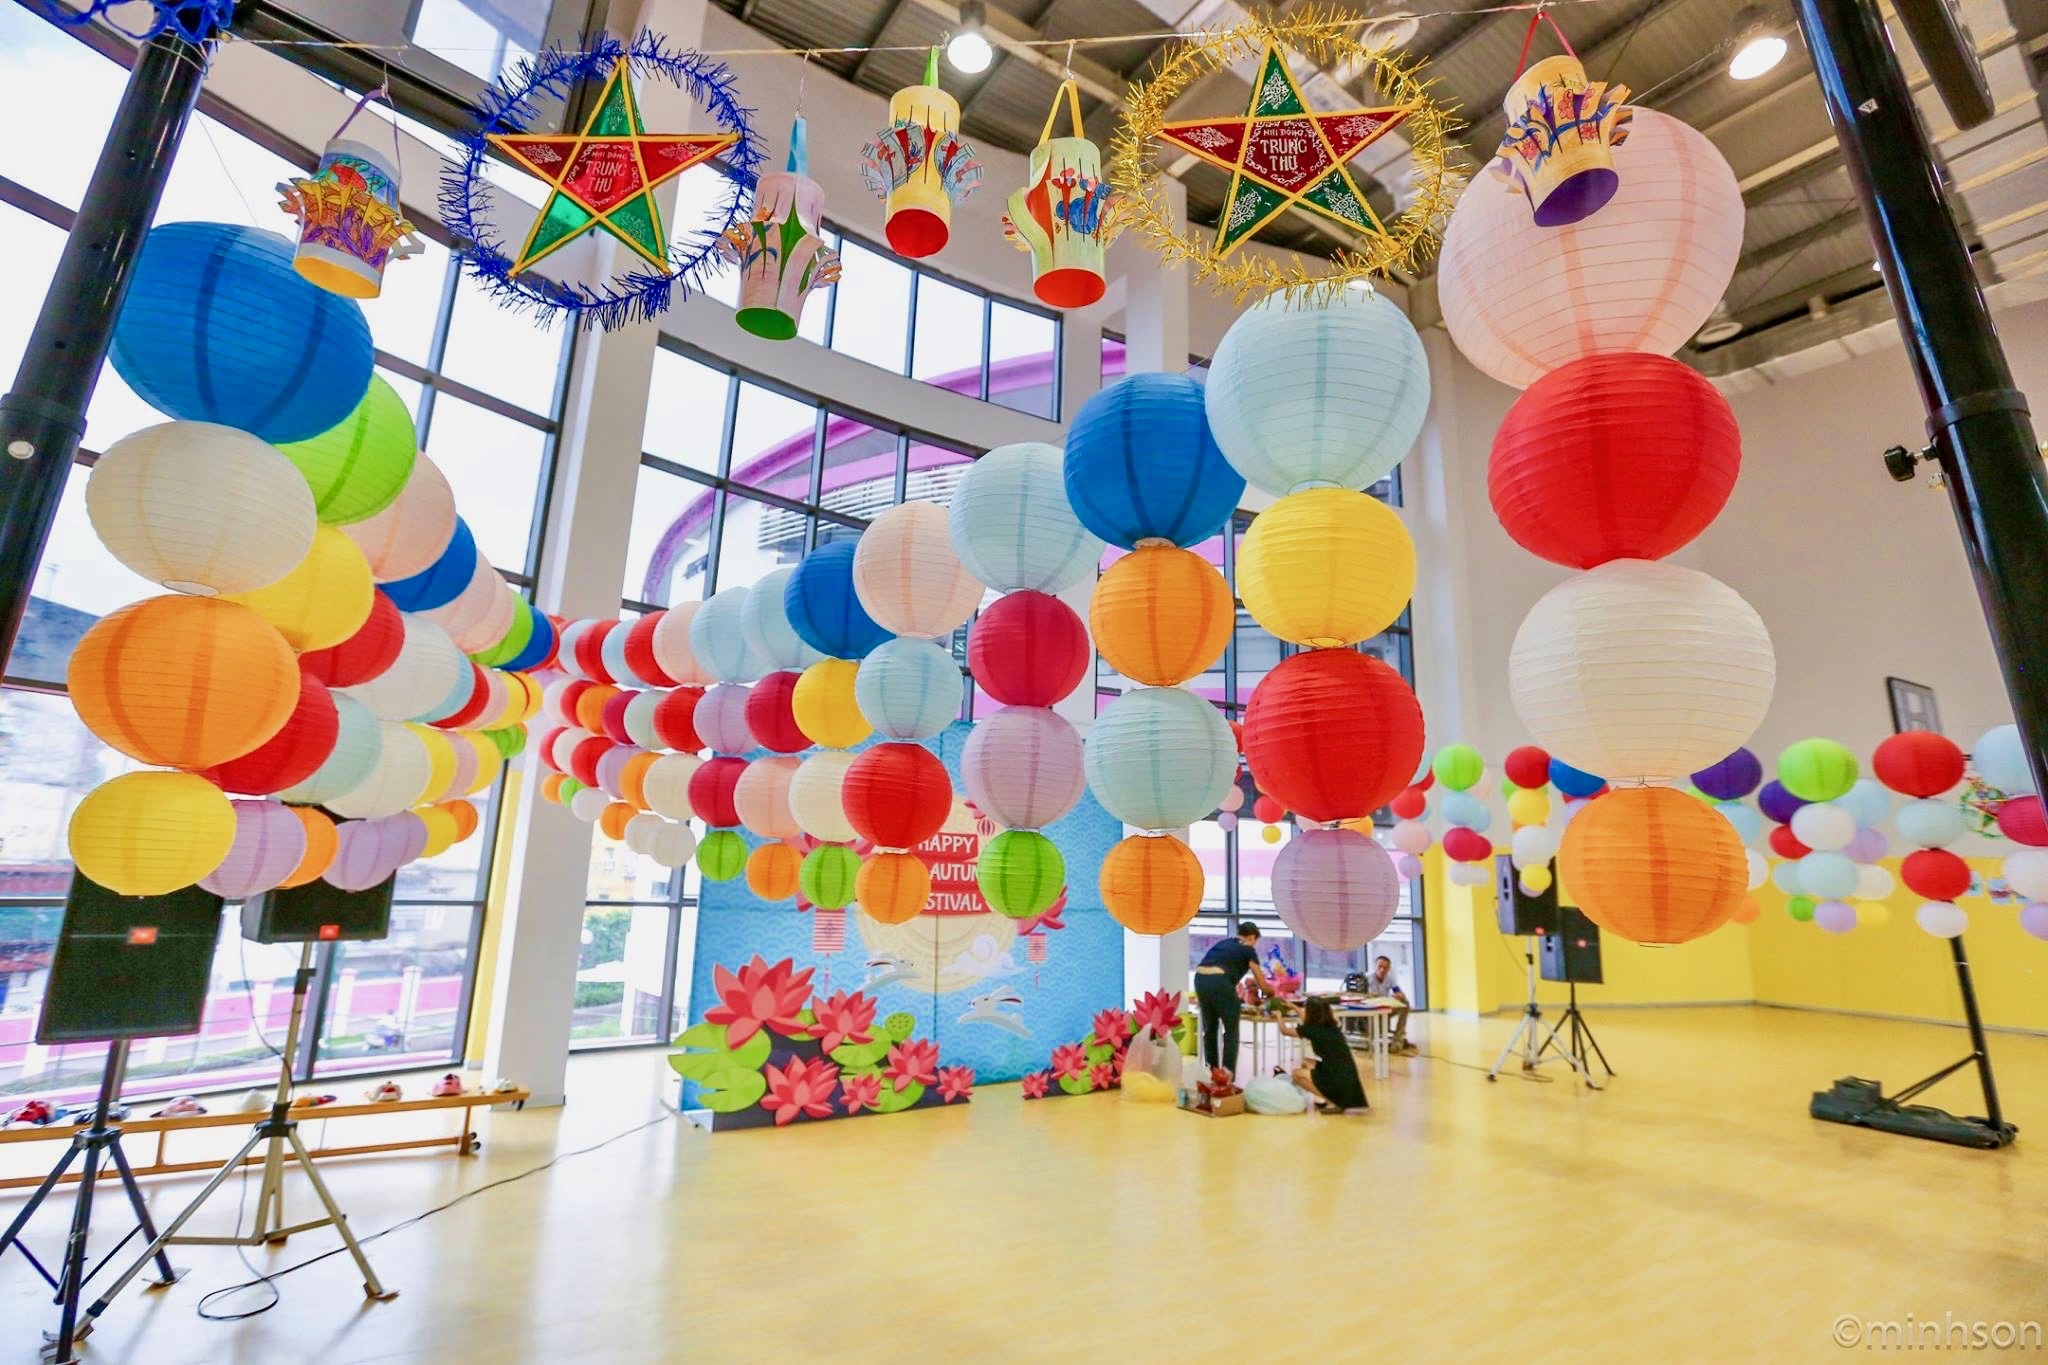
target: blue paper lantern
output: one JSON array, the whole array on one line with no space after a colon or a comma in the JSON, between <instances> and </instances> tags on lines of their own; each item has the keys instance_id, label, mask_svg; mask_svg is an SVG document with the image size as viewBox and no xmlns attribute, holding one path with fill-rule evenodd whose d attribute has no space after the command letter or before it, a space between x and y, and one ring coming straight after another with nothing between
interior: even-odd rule
<instances>
[{"instance_id":1,"label":"blue paper lantern","mask_svg":"<svg viewBox=\"0 0 2048 1365\"><path fill-rule=\"evenodd\" d=\"M891 633L874 621L861 604L854 588L852 572L856 541L833 542L815 550L795 567L784 588L784 606L790 625L804 642L832 658L860 659L893 637Z\"/></svg>"},{"instance_id":2,"label":"blue paper lantern","mask_svg":"<svg viewBox=\"0 0 2048 1365\"><path fill-rule=\"evenodd\" d=\"M1084 768L1088 785L1100 804L1119 820L1140 830L1172 830L1201 820L1218 807L1230 788L1239 761L1235 739L1216 707L1190 691L1176 687L1142 687L1119 696L1096 719L1084 741Z\"/></svg>"},{"instance_id":3,"label":"blue paper lantern","mask_svg":"<svg viewBox=\"0 0 2048 1365\"><path fill-rule=\"evenodd\" d=\"M1210 433L1201 385L1184 375L1145 373L1127 378L1097 393L1083 405L1070 427L1062 471L1069 503L1086 528L1109 543L1131 550L1144 540L1161 539L1186 548L1221 530L1242 498L1246 480L1225 460Z\"/></svg>"},{"instance_id":4,"label":"blue paper lantern","mask_svg":"<svg viewBox=\"0 0 2048 1365\"><path fill-rule=\"evenodd\" d=\"M718 682L745 683L757 680L770 670L766 659L749 644L743 626L743 615L750 588L732 587L718 591L706 600L691 619L689 633L691 650L706 673Z\"/></svg>"},{"instance_id":5,"label":"blue paper lantern","mask_svg":"<svg viewBox=\"0 0 2048 1365\"><path fill-rule=\"evenodd\" d=\"M1055 595L1097 574L1105 543L1082 526L1069 502L1064 486L1062 450L1049 444L1029 442L993 448L967 468L955 489L949 506L949 537L957 558L978 580L999 592L1028 590Z\"/></svg>"},{"instance_id":6,"label":"blue paper lantern","mask_svg":"<svg viewBox=\"0 0 2048 1365\"><path fill-rule=\"evenodd\" d=\"M1745 845L1756 843L1763 835L1763 818L1755 808L1740 799L1714 803L1714 808L1730 822Z\"/></svg>"},{"instance_id":7,"label":"blue paper lantern","mask_svg":"<svg viewBox=\"0 0 2048 1365\"><path fill-rule=\"evenodd\" d=\"M1579 798L1590 797L1605 785L1604 779L1575 768L1553 757L1549 765L1550 782L1566 797Z\"/></svg>"},{"instance_id":8,"label":"blue paper lantern","mask_svg":"<svg viewBox=\"0 0 2048 1365\"><path fill-rule=\"evenodd\" d=\"M348 418L369 388L375 358L368 324L358 303L319 288L295 272L293 244L280 234L220 223L183 222L153 228L144 243L108 355L117 373L148 403L175 419L212 422L246 430L274 444L317 437Z\"/></svg>"},{"instance_id":9,"label":"blue paper lantern","mask_svg":"<svg viewBox=\"0 0 2048 1365\"><path fill-rule=\"evenodd\" d=\"M1757 756L1745 747L1740 747L1722 760L1691 775L1692 782L1705 795L1717 801L1732 801L1741 799L1756 790L1763 779L1763 767Z\"/></svg>"},{"instance_id":10,"label":"blue paper lantern","mask_svg":"<svg viewBox=\"0 0 2048 1365\"><path fill-rule=\"evenodd\" d=\"M1764 816L1778 824L1789 824L1794 813L1807 802L1791 793L1775 778L1761 785L1757 797L1758 805Z\"/></svg>"},{"instance_id":11,"label":"blue paper lantern","mask_svg":"<svg viewBox=\"0 0 2048 1365\"><path fill-rule=\"evenodd\" d=\"M788 582L794 575L793 568L779 568L763 576L750 588L741 617L741 628L750 648L765 660L770 671L790 670L800 671L821 660L821 653L797 633L788 617L786 603Z\"/></svg>"},{"instance_id":12,"label":"blue paper lantern","mask_svg":"<svg viewBox=\"0 0 2048 1365\"><path fill-rule=\"evenodd\" d=\"M1866 777L1858 780L1846 794L1836 799L1835 804L1849 811L1859 829L1873 828L1884 822L1891 813L1891 796L1879 781Z\"/></svg>"},{"instance_id":13,"label":"blue paper lantern","mask_svg":"<svg viewBox=\"0 0 2048 1365\"><path fill-rule=\"evenodd\" d=\"M535 668L549 657L555 648L556 634L553 624L539 608L530 603L522 603L523 608L532 616L532 631L526 646L499 666L505 672L522 672Z\"/></svg>"},{"instance_id":14,"label":"blue paper lantern","mask_svg":"<svg viewBox=\"0 0 2048 1365\"><path fill-rule=\"evenodd\" d=\"M1491 815L1481 800L1470 791L1447 791L1440 801L1440 812L1448 825L1472 829L1483 834L1490 827Z\"/></svg>"},{"instance_id":15,"label":"blue paper lantern","mask_svg":"<svg viewBox=\"0 0 2048 1365\"><path fill-rule=\"evenodd\" d=\"M2025 744L2016 726L2008 724L1995 727L1980 736L1970 750L1970 762L1983 782L2007 796L2035 794L2035 779L2029 766Z\"/></svg>"},{"instance_id":16,"label":"blue paper lantern","mask_svg":"<svg viewBox=\"0 0 2048 1365\"><path fill-rule=\"evenodd\" d=\"M420 612L452 603L471 582L476 572L477 552L473 536L465 521L458 516L448 545L439 558L426 569L411 577L380 585L381 589L402 612Z\"/></svg>"},{"instance_id":17,"label":"blue paper lantern","mask_svg":"<svg viewBox=\"0 0 2048 1365\"><path fill-rule=\"evenodd\" d=\"M861 663L853 685L856 704L864 718L885 738L900 740L928 739L939 734L960 714L964 685L957 660L946 648L930 640L907 636L894 638L870 653Z\"/></svg>"}]
</instances>

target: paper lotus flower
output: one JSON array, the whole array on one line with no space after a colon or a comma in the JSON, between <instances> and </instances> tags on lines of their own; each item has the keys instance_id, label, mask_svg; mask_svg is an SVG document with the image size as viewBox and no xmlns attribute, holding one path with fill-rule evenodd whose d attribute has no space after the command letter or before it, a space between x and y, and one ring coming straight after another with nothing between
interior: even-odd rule
<instances>
[{"instance_id":1,"label":"paper lotus flower","mask_svg":"<svg viewBox=\"0 0 2048 1365\"><path fill-rule=\"evenodd\" d=\"M1148 1032L1159 1038L1167 1038L1181 1021L1181 993L1148 991L1136 1001L1131 1013L1134 1032L1141 1034Z\"/></svg>"},{"instance_id":2,"label":"paper lotus flower","mask_svg":"<svg viewBox=\"0 0 2048 1365\"><path fill-rule=\"evenodd\" d=\"M942 1102L948 1104L971 1095L976 1075L972 1067L962 1065L941 1068L938 1074L938 1091Z\"/></svg>"},{"instance_id":3,"label":"paper lotus flower","mask_svg":"<svg viewBox=\"0 0 2048 1365\"><path fill-rule=\"evenodd\" d=\"M829 997L820 996L813 1001L812 1008L815 1021L810 1030L819 1040L821 1050L829 1054L843 1043L866 1044L872 1041L871 1027L877 1010L876 1001L862 992L837 992Z\"/></svg>"},{"instance_id":4,"label":"paper lotus flower","mask_svg":"<svg viewBox=\"0 0 2048 1365\"><path fill-rule=\"evenodd\" d=\"M1130 1020L1123 1009L1109 1008L1098 1012L1095 1016L1091 1035L1095 1042L1121 1050L1127 1044L1131 1030Z\"/></svg>"},{"instance_id":5,"label":"paper lotus flower","mask_svg":"<svg viewBox=\"0 0 2048 1365\"><path fill-rule=\"evenodd\" d=\"M913 1084L930 1085L936 1083L938 1055L936 1044L928 1040L911 1039L890 1048L884 1073L896 1088L901 1089Z\"/></svg>"},{"instance_id":6,"label":"paper lotus flower","mask_svg":"<svg viewBox=\"0 0 2048 1365\"><path fill-rule=\"evenodd\" d=\"M1054 1048L1051 1058L1051 1068L1053 1076L1061 1079L1086 1075L1089 1067L1085 1048L1079 1044L1062 1044Z\"/></svg>"},{"instance_id":7,"label":"paper lotus flower","mask_svg":"<svg viewBox=\"0 0 2048 1365\"><path fill-rule=\"evenodd\" d=\"M829 1062L798 1057L791 1060L784 1069L770 1063L763 1068L768 1089L759 1106L773 1111L775 1126L784 1126L799 1117L833 1118L832 1100L838 1086L839 1067Z\"/></svg>"},{"instance_id":8,"label":"paper lotus flower","mask_svg":"<svg viewBox=\"0 0 2048 1365\"><path fill-rule=\"evenodd\" d=\"M1045 1071L1029 1072L1021 1078L1021 1086L1023 1097L1027 1099L1043 1098L1047 1094L1052 1073Z\"/></svg>"},{"instance_id":9,"label":"paper lotus flower","mask_svg":"<svg viewBox=\"0 0 2048 1365\"><path fill-rule=\"evenodd\" d=\"M1112 1088L1119 1084L1119 1077L1117 1069L1112 1063L1106 1062L1094 1065L1089 1073L1090 1089L1101 1090Z\"/></svg>"},{"instance_id":10,"label":"paper lotus flower","mask_svg":"<svg viewBox=\"0 0 2048 1365\"><path fill-rule=\"evenodd\" d=\"M848 1115L876 1107L880 1099L881 1079L879 1073L868 1073L843 1074L840 1079L840 1094L842 1107Z\"/></svg>"},{"instance_id":11,"label":"paper lotus flower","mask_svg":"<svg viewBox=\"0 0 2048 1365\"><path fill-rule=\"evenodd\" d=\"M722 966L714 966L714 988L721 1001L706 1011L703 1021L727 1026L727 1046L736 1049L764 1027L789 1037L807 1032L807 1026L799 1017L809 997L813 968L795 971L792 959L785 958L770 966L757 954L735 975Z\"/></svg>"}]
</instances>

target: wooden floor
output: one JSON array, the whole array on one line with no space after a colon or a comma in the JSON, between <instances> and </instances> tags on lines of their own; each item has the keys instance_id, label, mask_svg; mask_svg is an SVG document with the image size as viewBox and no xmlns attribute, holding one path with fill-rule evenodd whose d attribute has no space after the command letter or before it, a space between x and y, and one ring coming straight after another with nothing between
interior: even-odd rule
<instances>
[{"instance_id":1,"label":"wooden floor","mask_svg":"<svg viewBox=\"0 0 2048 1365\"><path fill-rule=\"evenodd\" d=\"M969 1107L714 1137L669 1120L374 1242L374 1264L401 1298L367 1306L345 1255L285 1278L279 1308L239 1325L198 1320L199 1295L246 1277L231 1249L184 1248L185 1282L117 1301L90 1344L97 1361L176 1362L867 1360L1463 1360L1832 1359L1837 1321L2048 1321L2048 1039L1997 1036L1993 1049L2020 1146L1990 1154L1818 1123L1805 1116L1808 1092L1845 1073L1905 1083L1965 1051L1958 1030L1766 1009L1618 1010L1594 1019L1619 1076L1605 1092L1482 1075L1513 1021L1417 1020L1426 1057L1398 1060L1365 1119L1206 1119L1106 1096L1022 1103L1014 1086L987 1089ZM657 1053L579 1058L567 1109L489 1116L484 1156L368 1158L324 1167L360 1232L384 1228L428 1205L656 1117ZM27 1360L51 1310L13 1253L0 1266L0 1360ZM334 1244L316 1231L251 1259L282 1267ZM197 1182L174 1178L149 1185L158 1211L177 1209ZM55 1253L68 1200L38 1228L37 1247ZM1952 1085L1930 1098L1968 1112L1974 1096ZM210 1210L208 1232L232 1228L233 1199Z\"/></svg>"}]
</instances>

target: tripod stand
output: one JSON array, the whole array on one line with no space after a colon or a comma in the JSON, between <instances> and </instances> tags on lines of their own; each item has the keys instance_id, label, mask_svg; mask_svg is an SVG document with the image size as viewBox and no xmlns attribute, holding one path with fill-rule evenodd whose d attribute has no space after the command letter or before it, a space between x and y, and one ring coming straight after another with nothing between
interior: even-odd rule
<instances>
[{"instance_id":1,"label":"tripod stand","mask_svg":"<svg viewBox=\"0 0 2048 1365\"><path fill-rule=\"evenodd\" d=\"M1586 1076L1589 1086L1593 1085L1591 1077L1591 1065L1596 1058L1606 1077L1611 1078L1616 1074L1613 1070L1576 1001L1576 981L1567 982L1569 996L1568 1007L1553 1030L1553 1036L1568 1029L1565 1051L1577 1060L1579 1070Z\"/></svg>"},{"instance_id":2,"label":"tripod stand","mask_svg":"<svg viewBox=\"0 0 2048 1365\"><path fill-rule=\"evenodd\" d=\"M1533 940L1525 939L1524 957L1527 969L1528 991L1524 1014L1514 1033L1487 1074L1488 1082L1495 1081L1510 1057L1520 1051L1522 1071L1533 1073L1553 1057L1546 1054L1555 1053L1555 1059L1561 1059L1593 1089L1601 1088L1593 1081L1582 1057L1558 1043L1558 1026L1546 1027L1537 999L1537 972ZM1577 1014L1575 1003L1565 1017L1572 1020ZM1575 1030L1583 1025L1575 1022Z\"/></svg>"},{"instance_id":3,"label":"tripod stand","mask_svg":"<svg viewBox=\"0 0 2048 1365\"><path fill-rule=\"evenodd\" d=\"M109 1161L118 1173L141 1230L152 1240L152 1253L144 1256L128 1274L132 1275L153 1259L160 1273L154 1284L168 1285L180 1277L157 1242L157 1232L122 1147L120 1129L109 1124L109 1113L118 1095L125 1073L130 1042L124 1039L111 1042L91 1123L72 1136L70 1146L0 1238L0 1256L11 1246L17 1248L55 1292L54 1302L60 1305L59 1329L49 1341L51 1358L60 1365L73 1361L79 1303L83 1286L133 1235L133 1229L88 1272L85 1265L94 1193L98 1178L105 1173L103 1162ZM35 1212L82 1156L83 1163L60 1276L53 1276L19 1237Z\"/></svg>"},{"instance_id":4,"label":"tripod stand","mask_svg":"<svg viewBox=\"0 0 2048 1365\"><path fill-rule=\"evenodd\" d=\"M294 981L290 1020L281 1059L278 1087L268 1116L257 1123L245 1144L212 1176L202 1190L152 1242L140 1258L125 1271L88 1307L83 1335L140 1269L171 1243L235 1246L254 1246L283 1241L292 1234L327 1225L334 1226L364 1277L365 1296L379 1301L395 1297L396 1292L382 1286L297 1133L297 1120L290 1116L292 1082L290 1058L295 1054L312 976L312 942L303 943L300 962ZM179 1236L180 1230L238 1169L245 1165L258 1145L266 1145L255 1224L248 1234L231 1236ZM323 1216L286 1227L284 1211L284 1178L286 1157L298 1163L325 1211Z\"/></svg>"}]
</instances>

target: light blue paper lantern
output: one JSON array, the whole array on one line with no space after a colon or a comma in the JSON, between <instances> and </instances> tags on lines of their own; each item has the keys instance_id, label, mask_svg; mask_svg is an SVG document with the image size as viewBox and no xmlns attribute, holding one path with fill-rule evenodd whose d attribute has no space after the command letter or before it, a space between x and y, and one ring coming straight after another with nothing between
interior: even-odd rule
<instances>
[{"instance_id":1,"label":"light blue paper lantern","mask_svg":"<svg viewBox=\"0 0 2048 1365\"><path fill-rule=\"evenodd\" d=\"M874 621L861 604L853 584L852 569L857 543L848 539L819 547L797 565L785 585L783 609L796 635L827 657L858 660L893 637L892 633Z\"/></svg>"},{"instance_id":2,"label":"light blue paper lantern","mask_svg":"<svg viewBox=\"0 0 2048 1365\"><path fill-rule=\"evenodd\" d=\"M1835 800L1834 804L1848 810L1858 828L1867 829L1877 827L1889 816L1891 809L1891 797L1880 782L1873 778L1865 777L1859 779L1848 792Z\"/></svg>"},{"instance_id":3,"label":"light blue paper lantern","mask_svg":"<svg viewBox=\"0 0 2048 1365\"><path fill-rule=\"evenodd\" d=\"M640 689L655 686L652 682L642 678L632 670L626 656L625 648L633 621L629 619L622 619L617 626L603 636L599 646L600 662L618 687L629 689Z\"/></svg>"},{"instance_id":4,"label":"light blue paper lantern","mask_svg":"<svg viewBox=\"0 0 2048 1365\"><path fill-rule=\"evenodd\" d=\"M1860 877L1858 865L1844 853L1831 851L1813 851L1798 860L1799 880L1805 894L1819 899L1838 900L1854 896Z\"/></svg>"},{"instance_id":5,"label":"light blue paper lantern","mask_svg":"<svg viewBox=\"0 0 2048 1365\"><path fill-rule=\"evenodd\" d=\"M462 710L469 702L475 693L477 682L475 667L467 658L462 658L458 680L442 698L430 709L416 718L421 722L429 724L444 720Z\"/></svg>"},{"instance_id":6,"label":"light blue paper lantern","mask_svg":"<svg viewBox=\"0 0 2048 1365\"><path fill-rule=\"evenodd\" d=\"M862 659L854 684L856 706L878 733L892 740L915 740L938 736L962 712L963 680L958 663L950 652L933 641L915 637L895 637Z\"/></svg>"},{"instance_id":7,"label":"light blue paper lantern","mask_svg":"<svg viewBox=\"0 0 2048 1365\"><path fill-rule=\"evenodd\" d=\"M1444 792L1439 805L1439 810L1448 825L1472 829L1484 833L1491 824L1491 815L1484 803L1469 790Z\"/></svg>"},{"instance_id":8,"label":"light blue paper lantern","mask_svg":"<svg viewBox=\"0 0 2048 1365\"><path fill-rule=\"evenodd\" d=\"M1144 540L1164 540L1186 548L1221 530L1242 498L1245 482L1223 457L1210 434L1201 385L1185 375L1146 373L1128 377L1090 397L1072 421L1063 462L1063 478L1069 503L1085 528L1109 543L1131 550Z\"/></svg>"},{"instance_id":9,"label":"light blue paper lantern","mask_svg":"<svg viewBox=\"0 0 2048 1365\"><path fill-rule=\"evenodd\" d=\"M366 706L344 692L335 689L331 694L338 718L337 739L328 756L316 770L303 781L277 794L280 800L295 804L322 804L347 793L365 781L377 767L381 758L383 733L378 719Z\"/></svg>"},{"instance_id":10,"label":"light blue paper lantern","mask_svg":"<svg viewBox=\"0 0 2048 1365\"><path fill-rule=\"evenodd\" d=\"M1090 789L1107 811L1126 824L1149 831L1177 829L1207 817L1225 799L1237 767L1237 749L1229 727L1215 707L1186 689L1145 687L1123 694L1097 717L1084 742L1084 769Z\"/></svg>"},{"instance_id":11,"label":"light blue paper lantern","mask_svg":"<svg viewBox=\"0 0 2048 1365\"><path fill-rule=\"evenodd\" d=\"M1755 844L1763 835L1763 820L1760 812L1744 800L1711 803L1714 809L1730 822L1745 845Z\"/></svg>"},{"instance_id":12,"label":"light blue paper lantern","mask_svg":"<svg viewBox=\"0 0 2048 1365\"><path fill-rule=\"evenodd\" d=\"M293 268L294 244L280 234L221 223L183 222L156 226L145 240L108 352L114 368L140 397L170 417L239 427L275 444L303 440L324 433L348 418L369 387L375 360L371 336L360 305L308 282Z\"/></svg>"},{"instance_id":13,"label":"light blue paper lantern","mask_svg":"<svg viewBox=\"0 0 2048 1365\"><path fill-rule=\"evenodd\" d=\"M2036 784L2028 763L2024 743L2015 725L2003 725L1984 732L1972 747L1969 758L1978 775L1985 783L2009 797L2036 793Z\"/></svg>"},{"instance_id":14,"label":"light blue paper lantern","mask_svg":"<svg viewBox=\"0 0 2048 1365\"><path fill-rule=\"evenodd\" d=\"M802 639L793 626L785 607L788 583L795 573L794 568L779 568L763 576L749 590L741 615L741 626L749 647L767 663L767 671L802 670L826 657Z\"/></svg>"},{"instance_id":15,"label":"light blue paper lantern","mask_svg":"<svg viewBox=\"0 0 2048 1365\"><path fill-rule=\"evenodd\" d=\"M706 673L719 682L753 682L769 671L765 661L747 642L743 624L743 616L749 589L744 586L720 590L703 603L690 622L689 637L692 652Z\"/></svg>"},{"instance_id":16,"label":"light blue paper lantern","mask_svg":"<svg viewBox=\"0 0 2048 1365\"><path fill-rule=\"evenodd\" d=\"M1801 876L1799 861L1785 861L1774 864L1770 877L1773 886L1788 896L1797 896L1805 893Z\"/></svg>"},{"instance_id":17,"label":"light blue paper lantern","mask_svg":"<svg viewBox=\"0 0 2048 1365\"><path fill-rule=\"evenodd\" d=\"M1955 802L1938 799L1918 799L1902 803L1894 818L1895 827L1903 843L1923 847L1943 847L1961 838L1966 828L1965 819Z\"/></svg>"},{"instance_id":18,"label":"light blue paper lantern","mask_svg":"<svg viewBox=\"0 0 2048 1365\"><path fill-rule=\"evenodd\" d=\"M1062 450L1045 443L1020 443L991 449L967 469L954 491L949 509L949 536L956 555L977 579L999 592L1029 590L1056 595L1096 573L1106 543L1083 526L1069 503L1064 483Z\"/></svg>"},{"instance_id":19,"label":"light blue paper lantern","mask_svg":"<svg viewBox=\"0 0 2048 1365\"><path fill-rule=\"evenodd\" d=\"M1362 490L1388 475L1413 446L1426 417L1430 392L1427 358L1414 326L1390 300L1370 290L1353 287L1320 306L1291 305L1278 293L1246 310L1228 329L1212 360L1205 392L1210 429L1227 460L1250 484L1278 497L1314 485Z\"/></svg>"}]
</instances>

